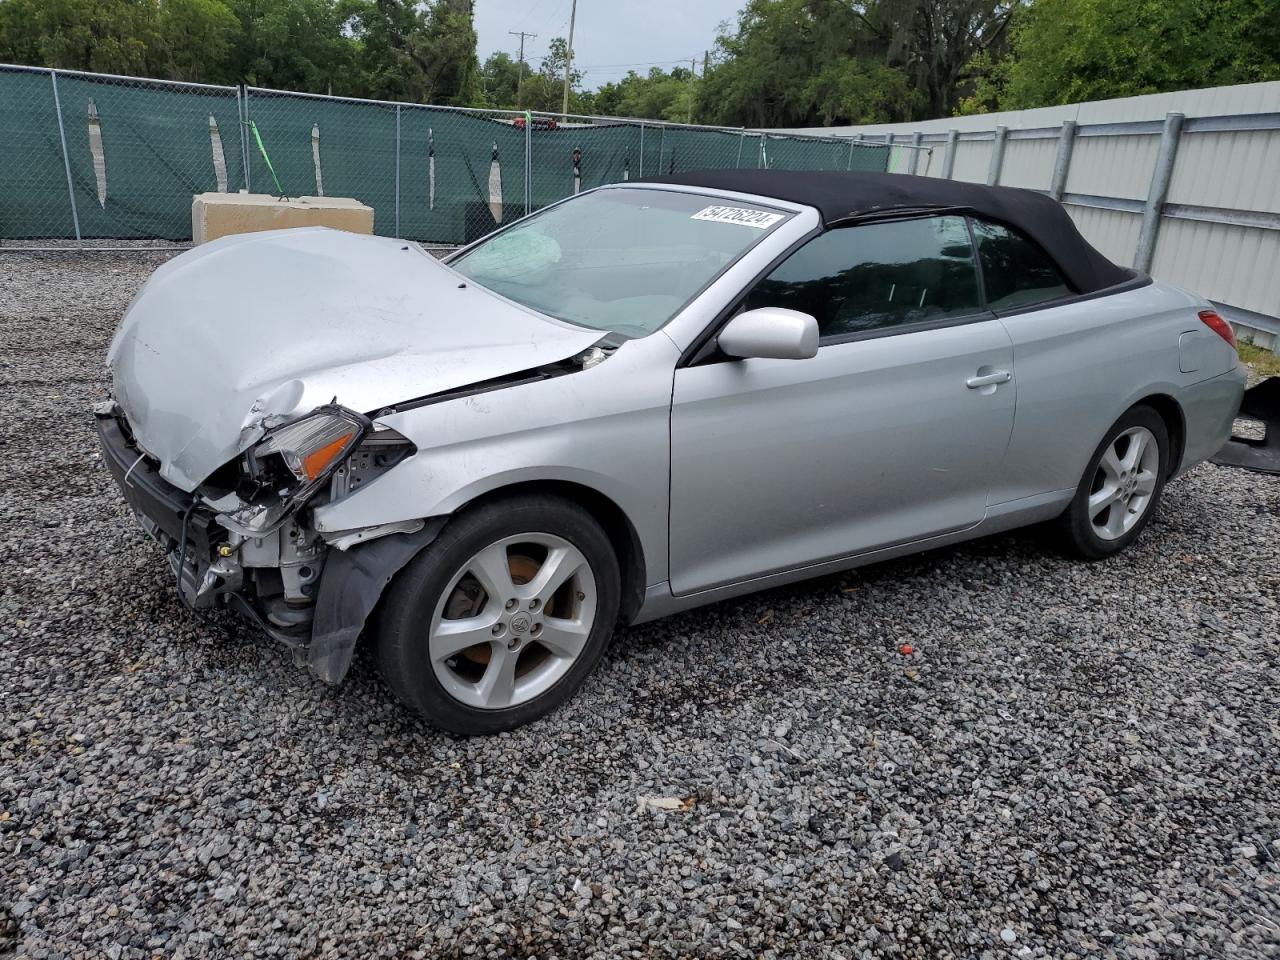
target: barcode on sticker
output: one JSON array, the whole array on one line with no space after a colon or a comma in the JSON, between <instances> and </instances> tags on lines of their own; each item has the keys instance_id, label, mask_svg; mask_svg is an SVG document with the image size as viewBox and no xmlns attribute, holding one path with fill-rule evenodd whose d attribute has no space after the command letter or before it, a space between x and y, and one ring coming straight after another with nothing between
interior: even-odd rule
<instances>
[{"instance_id":1,"label":"barcode on sticker","mask_svg":"<svg viewBox=\"0 0 1280 960\"><path fill-rule=\"evenodd\" d=\"M765 230L782 219L784 215L766 211L732 206L714 205L705 208L692 215L691 219L736 224Z\"/></svg>"}]
</instances>

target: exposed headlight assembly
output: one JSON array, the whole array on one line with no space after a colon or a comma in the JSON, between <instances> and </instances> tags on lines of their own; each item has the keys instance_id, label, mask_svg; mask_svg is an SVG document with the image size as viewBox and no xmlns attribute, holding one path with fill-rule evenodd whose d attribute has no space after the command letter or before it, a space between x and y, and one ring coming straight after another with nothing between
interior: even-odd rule
<instances>
[{"instance_id":1,"label":"exposed headlight assembly","mask_svg":"<svg viewBox=\"0 0 1280 960\"><path fill-rule=\"evenodd\" d=\"M305 487L323 480L357 447L370 427L370 422L359 414L336 405L329 405L317 409L307 416L270 431L249 452L250 475L257 479L270 477L273 457L277 457L296 481Z\"/></svg>"},{"instance_id":2,"label":"exposed headlight assembly","mask_svg":"<svg viewBox=\"0 0 1280 960\"><path fill-rule=\"evenodd\" d=\"M240 492L242 506L227 515L222 524L247 536L262 536L277 528L293 510L321 488L361 443L373 426L365 416L335 404L318 407L305 416L271 430L244 455L248 487Z\"/></svg>"}]
</instances>

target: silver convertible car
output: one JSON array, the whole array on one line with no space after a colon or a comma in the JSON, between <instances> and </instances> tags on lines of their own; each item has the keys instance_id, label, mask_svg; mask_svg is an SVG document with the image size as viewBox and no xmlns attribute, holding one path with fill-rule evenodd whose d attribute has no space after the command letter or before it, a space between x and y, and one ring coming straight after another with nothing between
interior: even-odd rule
<instances>
[{"instance_id":1,"label":"silver convertible car","mask_svg":"<svg viewBox=\"0 0 1280 960\"><path fill-rule=\"evenodd\" d=\"M109 350L113 393L94 410L106 462L142 525L166 550L180 598L190 607L233 606L329 683L342 680L363 633L394 693L440 728L467 734L500 731L539 717L571 697L601 658L616 624L646 621L708 602L1032 523L1051 521L1063 543L1084 559L1106 558L1134 541L1157 508L1164 483L1214 453L1229 436L1245 383L1230 328L1205 299L1112 264L1084 241L1059 203L1033 192L887 174L709 171L595 189L521 219L440 262L412 243L313 228L214 240L159 267L128 310Z\"/></svg>"}]
</instances>

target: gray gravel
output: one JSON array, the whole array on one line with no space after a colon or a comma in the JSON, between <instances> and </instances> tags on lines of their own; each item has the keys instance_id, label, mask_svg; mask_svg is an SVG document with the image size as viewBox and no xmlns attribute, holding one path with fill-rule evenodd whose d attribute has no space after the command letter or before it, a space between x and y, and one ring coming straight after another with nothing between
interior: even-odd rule
<instances>
[{"instance_id":1,"label":"gray gravel","mask_svg":"<svg viewBox=\"0 0 1280 960\"><path fill-rule=\"evenodd\" d=\"M0 256L3 483L0 487L0 953L34 957L454 956L621 957L1280 957L1280 480L1204 465L1170 488L1162 514L1135 549L1106 565L1074 565L1045 552L1031 534L1012 535L787 588L623 632L579 699L547 721L489 740L455 740L426 729L398 708L364 656L343 688L327 689L229 614L195 615L180 607L157 549L142 540L96 457L87 408L104 388L101 358L118 314L161 255Z\"/></svg>"}]
</instances>

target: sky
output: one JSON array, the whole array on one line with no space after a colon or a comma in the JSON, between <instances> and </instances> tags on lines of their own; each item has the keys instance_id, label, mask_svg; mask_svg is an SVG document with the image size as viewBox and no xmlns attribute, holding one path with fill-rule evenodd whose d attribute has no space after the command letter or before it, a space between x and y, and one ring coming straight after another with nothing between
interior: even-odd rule
<instances>
[{"instance_id":1,"label":"sky","mask_svg":"<svg viewBox=\"0 0 1280 960\"><path fill-rule=\"evenodd\" d=\"M575 64L584 74L583 85L588 89L623 78L630 68L643 75L652 64L667 69L696 56L700 72L703 53L712 47L721 21L733 21L744 0L578 0L574 42ZM482 63L493 52L507 51L515 60L521 39L507 31L523 31L539 35L525 40L525 58L536 68L552 37L567 37L571 0L475 0L475 24L478 35L478 53Z\"/></svg>"}]
</instances>

